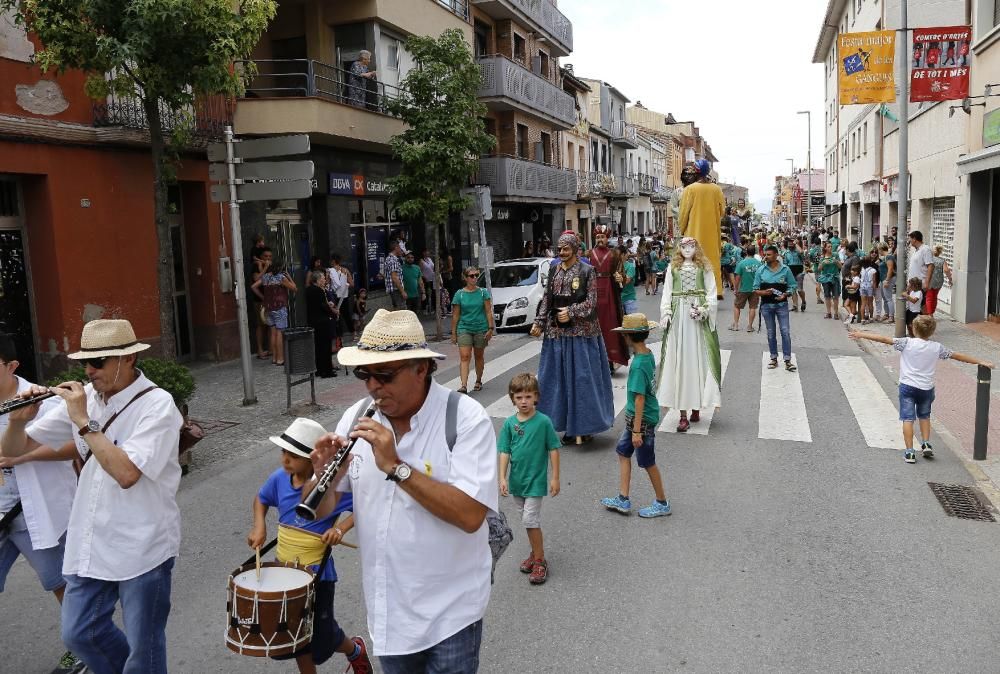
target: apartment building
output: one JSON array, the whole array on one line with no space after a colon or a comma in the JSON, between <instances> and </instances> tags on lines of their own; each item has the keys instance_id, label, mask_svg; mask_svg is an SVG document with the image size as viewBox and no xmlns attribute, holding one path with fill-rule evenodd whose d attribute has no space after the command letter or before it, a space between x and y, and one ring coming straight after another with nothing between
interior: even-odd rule
<instances>
[{"instance_id":1,"label":"apartment building","mask_svg":"<svg viewBox=\"0 0 1000 674\"><path fill-rule=\"evenodd\" d=\"M865 248L884 235L897 223L899 211L899 158L898 104L840 106L837 97L837 34L898 28L899 3L876 0L830 0L812 61L824 64L825 92L825 152L827 221L842 234L856 240ZM909 228L921 230L927 243L943 245L945 258L957 269L959 261L953 255L958 238L957 215L964 207L966 192L955 165L968 148L968 117L963 113L953 114L950 102L911 104L909 108L909 195ZM969 21L964 0L909 0L909 28L960 25ZM951 287L947 284L940 294L940 311L953 312ZM910 64L910 47L901 40L897 42L896 58Z\"/></svg>"},{"instance_id":2,"label":"apartment building","mask_svg":"<svg viewBox=\"0 0 1000 674\"><path fill-rule=\"evenodd\" d=\"M486 223L487 237L497 259L520 256L527 241L536 242L544 236L554 241L566 223L568 209L576 212L577 182L575 167L581 162L579 142L567 149L560 133L578 126L582 122L572 82L567 92L558 60L571 54L573 43L572 22L549 0L471 0L475 53L483 73L478 96L487 107L486 129L498 138L495 153L480 160L477 182L490 186L494 218ZM478 233L469 232L462 240L478 241Z\"/></svg>"},{"instance_id":3,"label":"apartment building","mask_svg":"<svg viewBox=\"0 0 1000 674\"><path fill-rule=\"evenodd\" d=\"M985 320L1000 321L1000 85L1000 0L976 0L972 4L972 21L973 33L970 94L982 97L974 100L969 114L966 152L957 162L957 171L967 190L967 197L956 212L953 264L956 291L952 295L952 316L967 323Z\"/></svg>"},{"instance_id":4,"label":"apartment building","mask_svg":"<svg viewBox=\"0 0 1000 674\"><path fill-rule=\"evenodd\" d=\"M124 317L131 320L139 339L157 348L160 341L157 232L154 221L153 174L146 120L139 101L112 97L95 103L85 93L83 72L43 73L31 61L40 45L6 14L0 13L0 164L0 322L16 334L21 374L37 382L67 367L66 353L76 350L83 322L100 317ZM232 111L223 100L201 101L191 109L197 129L192 145L184 150L174 183L169 190L174 296L173 305L179 358L223 359L238 354L235 306L219 272L220 258L230 257L233 250L219 206L212 204L204 144L220 137ZM168 117L164 122L168 128L176 121Z\"/></svg>"}]
</instances>

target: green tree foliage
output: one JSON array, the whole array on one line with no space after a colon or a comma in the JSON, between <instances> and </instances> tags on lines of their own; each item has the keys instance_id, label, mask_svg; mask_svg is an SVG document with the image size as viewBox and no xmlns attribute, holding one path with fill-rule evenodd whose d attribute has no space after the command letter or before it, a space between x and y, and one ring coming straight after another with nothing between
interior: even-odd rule
<instances>
[{"instance_id":1,"label":"green tree foliage","mask_svg":"<svg viewBox=\"0 0 1000 674\"><path fill-rule=\"evenodd\" d=\"M397 209L402 215L416 219L422 218L433 231L436 268L440 269L440 229L447 221L450 213L464 209L468 200L460 193L478 167L478 157L494 148L495 138L486 132L482 121L487 109L476 99L480 80L480 70L461 31L449 28L439 38L412 36L407 40L406 49L412 55L415 65L402 82L404 93L390 103L390 110L405 122L407 129L392 139L393 154L403 163L400 175L389 179ZM438 311L438 339L443 329Z\"/></svg>"},{"instance_id":2,"label":"green tree foliage","mask_svg":"<svg viewBox=\"0 0 1000 674\"><path fill-rule=\"evenodd\" d=\"M135 364L151 382L171 394L179 409L188 402L196 390L196 382L187 367L174 361L155 358L143 358ZM82 365L75 364L66 370L54 376L47 382L47 386L55 386L68 381L77 381L88 382L85 370Z\"/></svg>"},{"instance_id":3,"label":"green tree foliage","mask_svg":"<svg viewBox=\"0 0 1000 674\"><path fill-rule=\"evenodd\" d=\"M158 273L162 354L169 358L175 355L172 285L173 259L168 219L167 186L169 175L163 117L179 118L197 97L241 94L248 72L233 68L233 62L247 57L276 13L276 0L0 0L0 10L15 9L15 18L40 39L42 46L35 60L44 71L84 70L88 75L87 94L99 99L112 94L140 100L148 123L154 171L155 222L158 236Z\"/></svg>"}]
</instances>

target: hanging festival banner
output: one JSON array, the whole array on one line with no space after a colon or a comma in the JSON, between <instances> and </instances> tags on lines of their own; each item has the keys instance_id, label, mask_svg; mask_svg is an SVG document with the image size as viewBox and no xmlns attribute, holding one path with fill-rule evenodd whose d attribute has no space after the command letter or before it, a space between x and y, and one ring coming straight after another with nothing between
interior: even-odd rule
<instances>
[{"instance_id":1,"label":"hanging festival banner","mask_svg":"<svg viewBox=\"0 0 1000 674\"><path fill-rule=\"evenodd\" d=\"M969 47L971 40L971 28L967 26L914 29L911 57L912 73L911 77L910 102L942 101L962 99L969 95Z\"/></svg>"},{"instance_id":2,"label":"hanging festival banner","mask_svg":"<svg viewBox=\"0 0 1000 674\"><path fill-rule=\"evenodd\" d=\"M839 34L838 39L839 101L841 105L845 105L895 102L894 60L895 52L895 31L875 31L870 32Z\"/></svg>"}]
</instances>

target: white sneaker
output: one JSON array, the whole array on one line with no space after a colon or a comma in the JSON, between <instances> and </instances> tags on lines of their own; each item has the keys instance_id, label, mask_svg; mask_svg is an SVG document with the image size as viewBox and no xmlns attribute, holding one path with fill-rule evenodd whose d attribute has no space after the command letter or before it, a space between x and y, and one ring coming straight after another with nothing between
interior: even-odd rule
<instances>
[{"instance_id":1,"label":"white sneaker","mask_svg":"<svg viewBox=\"0 0 1000 674\"><path fill-rule=\"evenodd\" d=\"M850 325L852 322L854 317L849 315L847 319L842 322L846 325Z\"/></svg>"}]
</instances>

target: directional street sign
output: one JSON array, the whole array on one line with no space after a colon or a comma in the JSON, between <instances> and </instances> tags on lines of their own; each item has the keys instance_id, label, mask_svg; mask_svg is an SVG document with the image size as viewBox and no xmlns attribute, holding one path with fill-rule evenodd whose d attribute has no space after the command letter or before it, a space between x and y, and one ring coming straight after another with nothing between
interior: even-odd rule
<instances>
[{"instance_id":1,"label":"directional street sign","mask_svg":"<svg viewBox=\"0 0 1000 674\"><path fill-rule=\"evenodd\" d=\"M313 194L312 180L304 179L300 180L248 183L236 185L236 197L238 201L259 201L308 198ZM211 200L216 203L230 201L230 186L226 184L211 186Z\"/></svg>"},{"instance_id":2,"label":"directional street sign","mask_svg":"<svg viewBox=\"0 0 1000 674\"><path fill-rule=\"evenodd\" d=\"M309 135L301 135L262 138L242 141L234 144L234 158L249 159L306 154L310 152L310 144ZM207 151L209 161L226 161L226 143L213 143L208 146Z\"/></svg>"},{"instance_id":3,"label":"directional street sign","mask_svg":"<svg viewBox=\"0 0 1000 674\"><path fill-rule=\"evenodd\" d=\"M314 172L314 165L312 161L290 161L288 162L256 162L235 164L236 178L241 179L280 180L289 180L312 179ZM209 168L210 179L214 181L229 181L228 164L220 164L212 163Z\"/></svg>"}]
</instances>

